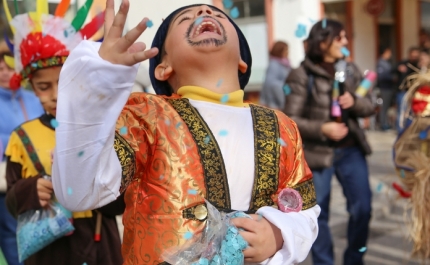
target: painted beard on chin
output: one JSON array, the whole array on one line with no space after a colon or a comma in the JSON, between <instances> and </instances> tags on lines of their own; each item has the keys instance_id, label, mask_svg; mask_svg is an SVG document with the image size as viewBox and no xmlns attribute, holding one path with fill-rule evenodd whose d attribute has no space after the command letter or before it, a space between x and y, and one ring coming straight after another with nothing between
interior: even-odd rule
<instances>
[{"instance_id":1,"label":"painted beard on chin","mask_svg":"<svg viewBox=\"0 0 430 265\"><path fill-rule=\"evenodd\" d=\"M195 23L192 23L189 27L185 35L186 38L188 43L192 46L207 46L212 44L216 46L217 47L223 45L227 42L227 38L226 34L225 29L221 23L220 23L214 18L210 16L204 16L201 18L209 18L213 19L217 23L220 28L222 39L210 38L205 39L198 41L192 41L191 38L191 34L195 26Z\"/></svg>"}]
</instances>

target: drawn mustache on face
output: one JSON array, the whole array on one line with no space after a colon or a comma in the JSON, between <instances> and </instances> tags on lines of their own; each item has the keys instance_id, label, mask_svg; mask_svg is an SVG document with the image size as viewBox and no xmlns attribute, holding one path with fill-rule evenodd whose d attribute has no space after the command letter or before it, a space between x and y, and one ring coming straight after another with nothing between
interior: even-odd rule
<instances>
[{"instance_id":1,"label":"drawn mustache on face","mask_svg":"<svg viewBox=\"0 0 430 265\"><path fill-rule=\"evenodd\" d=\"M203 16L202 19L209 18L215 21L218 25L220 29L222 38L221 40L214 38L209 38L198 41L192 41L191 39L191 35L195 26L195 22L191 24L190 25L186 33L186 38L188 43L192 46L201 46L206 45L213 44L217 47L226 43L227 42L227 38L225 29L221 23L218 20L211 16Z\"/></svg>"}]
</instances>

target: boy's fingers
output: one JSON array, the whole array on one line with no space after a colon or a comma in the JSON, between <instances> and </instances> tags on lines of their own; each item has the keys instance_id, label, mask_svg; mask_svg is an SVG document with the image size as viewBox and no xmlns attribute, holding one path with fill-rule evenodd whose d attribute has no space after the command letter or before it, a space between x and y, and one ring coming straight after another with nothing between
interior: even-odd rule
<instances>
[{"instance_id":1,"label":"boy's fingers","mask_svg":"<svg viewBox=\"0 0 430 265\"><path fill-rule=\"evenodd\" d=\"M127 0L123 0L123 1L117 14L114 18L111 28L109 30L107 37L110 38L114 39L121 38L125 24L129 8L129 1Z\"/></svg>"},{"instance_id":2,"label":"boy's fingers","mask_svg":"<svg viewBox=\"0 0 430 265\"><path fill-rule=\"evenodd\" d=\"M135 42L139 37L145 30L147 28L146 24L148 20L147 18L144 18L137 26L128 32L127 33L124 37L119 40L117 44L120 51L124 51L126 50L135 43Z\"/></svg>"},{"instance_id":3,"label":"boy's fingers","mask_svg":"<svg viewBox=\"0 0 430 265\"><path fill-rule=\"evenodd\" d=\"M130 66L141 62L151 58L157 55L158 53L158 49L156 48L151 48L151 49L144 51L140 51L135 53L129 54L129 57L125 63L126 65L130 65Z\"/></svg>"},{"instance_id":4,"label":"boy's fingers","mask_svg":"<svg viewBox=\"0 0 430 265\"><path fill-rule=\"evenodd\" d=\"M232 220L233 224L238 228L241 228L249 232L255 232L256 228L256 221L252 219L246 218L235 218L233 219Z\"/></svg>"},{"instance_id":5,"label":"boy's fingers","mask_svg":"<svg viewBox=\"0 0 430 265\"><path fill-rule=\"evenodd\" d=\"M115 17L114 4L114 0L106 0L106 9L105 13L104 32L104 37L106 38L111 27L113 23Z\"/></svg>"}]
</instances>

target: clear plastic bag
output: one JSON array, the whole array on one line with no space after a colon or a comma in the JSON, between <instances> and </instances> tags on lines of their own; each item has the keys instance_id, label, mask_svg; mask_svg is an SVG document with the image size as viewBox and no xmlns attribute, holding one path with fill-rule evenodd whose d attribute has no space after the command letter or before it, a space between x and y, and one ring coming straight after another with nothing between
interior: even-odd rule
<instances>
[{"instance_id":1,"label":"clear plastic bag","mask_svg":"<svg viewBox=\"0 0 430 265\"><path fill-rule=\"evenodd\" d=\"M21 262L25 260L30 256L42 249L56 240L75 230L67 215L70 213L57 203L55 202L50 202L45 208L37 210L30 210L18 216L17 237L19 260Z\"/></svg>"},{"instance_id":2,"label":"clear plastic bag","mask_svg":"<svg viewBox=\"0 0 430 265\"><path fill-rule=\"evenodd\" d=\"M239 229L234 226L231 222L232 218L242 217L247 218L252 218L242 212L234 212L227 214L221 213L212 205L206 201L208 213L205 229L198 234L194 234L192 238L187 241L182 247L168 249L162 256L165 261L173 265L243 265L244 261L243 250L249 245L239 233Z\"/></svg>"}]
</instances>

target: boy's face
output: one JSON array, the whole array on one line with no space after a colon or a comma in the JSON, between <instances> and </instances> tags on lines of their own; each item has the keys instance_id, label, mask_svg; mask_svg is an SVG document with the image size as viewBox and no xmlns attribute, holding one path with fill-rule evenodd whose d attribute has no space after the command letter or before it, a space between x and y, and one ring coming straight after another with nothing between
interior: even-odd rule
<instances>
[{"instance_id":1,"label":"boy's face","mask_svg":"<svg viewBox=\"0 0 430 265\"><path fill-rule=\"evenodd\" d=\"M172 19L166 39L164 49L165 54L162 60L166 59L173 68L180 67L199 59L206 53L221 51L225 52L221 59L233 59L239 62L240 58L240 53L239 42L236 30L226 16L226 15L205 5L191 7L181 11ZM207 62L210 63L217 63L215 62Z\"/></svg>"},{"instance_id":2,"label":"boy's face","mask_svg":"<svg viewBox=\"0 0 430 265\"><path fill-rule=\"evenodd\" d=\"M58 87L58 83L61 67L57 66L58 67L54 67L43 69L37 70L32 76L31 80L31 84L36 95L39 99L45 111L54 116L56 116L57 98Z\"/></svg>"},{"instance_id":3,"label":"boy's face","mask_svg":"<svg viewBox=\"0 0 430 265\"><path fill-rule=\"evenodd\" d=\"M14 73L14 69L13 69L8 66L7 65L3 59L1 62L0 60L0 87L5 88L9 88L9 83Z\"/></svg>"}]
</instances>

